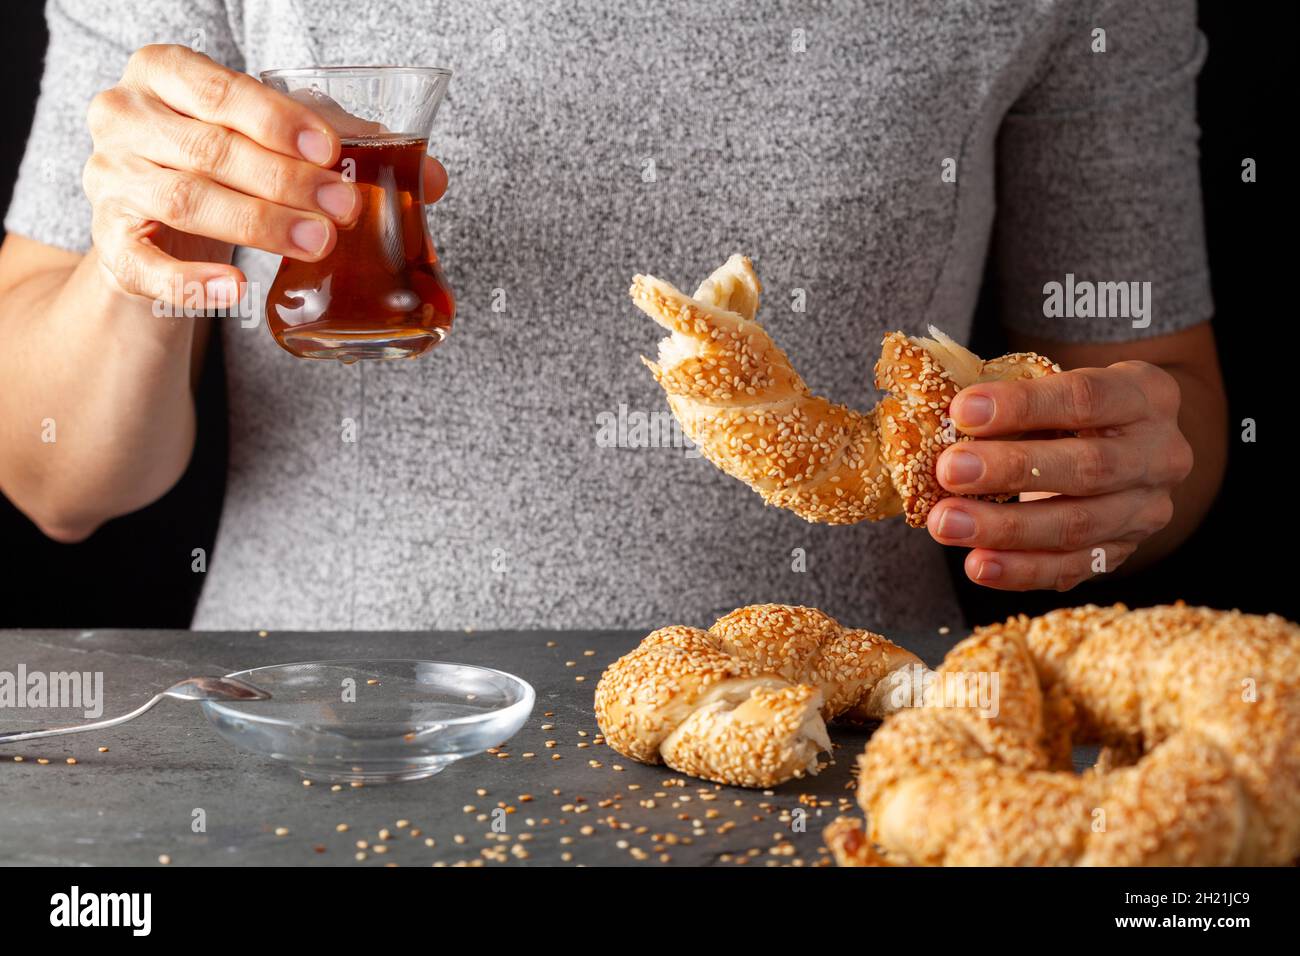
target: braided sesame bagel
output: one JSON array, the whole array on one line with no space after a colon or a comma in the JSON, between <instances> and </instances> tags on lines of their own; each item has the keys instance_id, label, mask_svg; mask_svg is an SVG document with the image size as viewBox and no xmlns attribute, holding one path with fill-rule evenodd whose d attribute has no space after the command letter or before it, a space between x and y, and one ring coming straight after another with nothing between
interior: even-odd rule
<instances>
[{"instance_id":1,"label":"braided sesame bagel","mask_svg":"<svg viewBox=\"0 0 1300 956\"><path fill-rule=\"evenodd\" d=\"M1031 353L1018 353L985 362L933 328L933 338L910 338L897 331L885 336L875 374L876 386L889 394L865 414L810 394L807 386L756 319L761 286L748 258L735 254L689 297L655 276L636 275L630 292L635 305L671 333L660 344L657 362L642 358L667 394L669 404L685 433L718 468L751 486L767 503L793 511L812 523L847 524L904 514L909 525L922 527L932 506L948 494L933 474L937 457L948 443L969 439L944 424L950 403L960 389L980 381L1036 378L1060 370L1053 362Z\"/></svg>"},{"instance_id":2,"label":"braided sesame bagel","mask_svg":"<svg viewBox=\"0 0 1300 956\"><path fill-rule=\"evenodd\" d=\"M1300 628L1281 618L1178 605L1130 611L1122 605L1068 609L979 629L949 653L920 705L893 715L873 736L859 762L858 797L868 824L842 817L827 829L826 840L842 866L880 863L943 865L1284 865L1300 859ZM1105 748L1097 766L1080 775L1069 769L1072 743L1099 743Z\"/></svg>"},{"instance_id":3,"label":"braided sesame bagel","mask_svg":"<svg viewBox=\"0 0 1300 956\"><path fill-rule=\"evenodd\" d=\"M595 714L607 744L620 753L646 763L662 762L678 771L715 782L746 787L769 787L817 769L817 753L831 749L824 722L836 718L859 721L881 718L894 709L891 691L900 681L887 679L897 671L905 678L912 666L921 666L917 657L872 632L847 628L816 609L778 605L756 605L733 611L706 630L683 626L664 627L648 635L637 648L608 667L595 690Z\"/></svg>"}]
</instances>

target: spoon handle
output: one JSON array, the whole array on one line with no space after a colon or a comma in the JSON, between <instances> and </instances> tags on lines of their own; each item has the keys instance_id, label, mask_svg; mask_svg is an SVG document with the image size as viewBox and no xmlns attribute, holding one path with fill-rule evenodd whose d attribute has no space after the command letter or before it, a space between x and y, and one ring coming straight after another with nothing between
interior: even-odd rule
<instances>
[{"instance_id":1,"label":"spoon handle","mask_svg":"<svg viewBox=\"0 0 1300 956\"><path fill-rule=\"evenodd\" d=\"M163 699L164 694L158 694L134 711L118 717L65 727L30 731L0 733L0 745L22 741L104 729L120 725L137 717L148 711Z\"/></svg>"}]
</instances>

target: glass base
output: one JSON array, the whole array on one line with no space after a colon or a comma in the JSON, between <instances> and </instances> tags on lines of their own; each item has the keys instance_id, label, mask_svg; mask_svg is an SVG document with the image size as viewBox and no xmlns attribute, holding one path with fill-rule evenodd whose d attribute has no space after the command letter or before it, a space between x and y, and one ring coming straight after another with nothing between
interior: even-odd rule
<instances>
[{"instance_id":1,"label":"glass base","mask_svg":"<svg viewBox=\"0 0 1300 956\"><path fill-rule=\"evenodd\" d=\"M292 767L305 777L316 782L346 784L358 783L367 785L414 781L432 777L460 758L456 756L445 756L433 759L423 758L417 763L409 763L403 766L393 766L343 767L314 764L291 763Z\"/></svg>"},{"instance_id":2,"label":"glass base","mask_svg":"<svg viewBox=\"0 0 1300 956\"><path fill-rule=\"evenodd\" d=\"M438 345L445 339L445 330L437 328L408 328L355 330L339 329L297 329L289 327L277 338L283 348L301 358L336 360L348 365L360 360L383 360L418 357Z\"/></svg>"}]
</instances>

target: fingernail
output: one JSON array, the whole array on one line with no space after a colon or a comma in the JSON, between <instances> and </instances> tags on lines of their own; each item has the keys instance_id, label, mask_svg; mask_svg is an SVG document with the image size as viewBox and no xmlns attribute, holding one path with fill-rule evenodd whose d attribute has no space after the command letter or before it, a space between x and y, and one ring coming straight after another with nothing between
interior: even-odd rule
<instances>
[{"instance_id":1,"label":"fingernail","mask_svg":"<svg viewBox=\"0 0 1300 956\"><path fill-rule=\"evenodd\" d=\"M229 277L220 277L205 281L204 289L206 301L210 307L226 307L238 300L238 294L237 283Z\"/></svg>"},{"instance_id":2,"label":"fingernail","mask_svg":"<svg viewBox=\"0 0 1300 956\"><path fill-rule=\"evenodd\" d=\"M318 254L324 248L328 235L326 228L323 223L313 219L303 219L294 224L290 231L290 238L297 247L312 255Z\"/></svg>"},{"instance_id":3,"label":"fingernail","mask_svg":"<svg viewBox=\"0 0 1300 956\"><path fill-rule=\"evenodd\" d=\"M303 158L312 163L323 164L329 161L332 151L328 137L320 131L308 129L299 133L296 142L297 147Z\"/></svg>"},{"instance_id":4,"label":"fingernail","mask_svg":"<svg viewBox=\"0 0 1300 956\"><path fill-rule=\"evenodd\" d=\"M325 212L338 219L344 219L351 213L356 202L357 190L350 184L341 182L328 184L318 189L316 195L318 206Z\"/></svg>"},{"instance_id":5,"label":"fingernail","mask_svg":"<svg viewBox=\"0 0 1300 956\"><path fill-rule=\"evenodd\" d=\"M955 507L949 507L943 511L939 523L938 532L941 537L953 539L963 539L973 536L975 529L975 521L971 516Z\"/></svg>"},{"instance_id":6,"label":"fingernail","mask_svg":"<svg viewBox=\"0 0 1300 956\"><path fill-rule=\"evenodd\" d=\"M957 427L979 427L987 424L992 420L994 413L994 401L986 396L977 394L961 398L954 413Z\"/></svg>"},{"instance_id":7,"label":"fingernail","mask_svg":"<svg viewBox=\"0 0 1300 956\"><path fill-rule=\"evenodd\" d=\"M953 451L944 456L946 484L969 484L976 481L983 475L984 469L982 459L970 453L961 451Z\"/></svg>"},{"instance_id":8,"label":"fingernail","mask_svg":"<svg viewBox=\"0 0 1300 956\"><path fill-rule=\"evenodd\" d=\"M976 581L988 581L995 580L1001 577L1003 570L1002 566L999 562L991 560L980 561L976 575Z\"/></svg>"}]
</instances>

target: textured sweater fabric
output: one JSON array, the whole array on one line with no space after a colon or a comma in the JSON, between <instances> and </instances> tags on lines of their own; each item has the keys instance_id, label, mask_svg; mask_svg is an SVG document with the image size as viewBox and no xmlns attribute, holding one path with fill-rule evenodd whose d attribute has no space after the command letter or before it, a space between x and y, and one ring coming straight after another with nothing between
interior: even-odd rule
<instances>
[{"instance_id":1,"label":"textured sweater fabric","mask_svg":"<svg viewBox=\"0 0 1300 956\"><path fill-rule=\"evenodd\" d=\"M627 301L630 276L649 271L689 289L734 251L751 255L767 289L760 317L816 392L864 409L875 401L870 372L886 330L919 334L932 323L960 340L967 336L987 257L993 257L1001 319L1012 329L1061 341L1120 341L1173 332L1211 317L1198 188L1194 82L1205 52L1190 0L902 0L810 3L754 0L636 4L591 0L180 0L49 0L50 41L39 107L5 227L50 245L85 251L92 238L80 171L91 147L84 116L91 96L116 82L131 51L149 42L183 42L238 70L357 63L427 64L455 70L430 146L450 170L450 191L430 212L431 231L459 304L456 325L444 346L415 361L353 365L297 360L278 348L264 326L224 322L231 442L227 495L196 628L653 627L675 622L701 625L742 604L773 601L817 605L850 624L895 632L961 623L939 544L898 522L819 527L772 508L667 434L637 427L666 406L638 355L652 353L661 332ZM1150 320L1045 316L1044 283L1074 281L1152 283ZM235 262L267 291L278 259L243 249Z\"/></svg>"}]
</instances>

